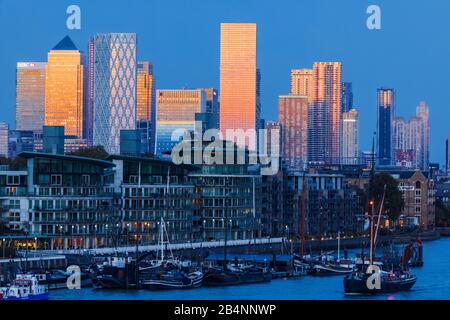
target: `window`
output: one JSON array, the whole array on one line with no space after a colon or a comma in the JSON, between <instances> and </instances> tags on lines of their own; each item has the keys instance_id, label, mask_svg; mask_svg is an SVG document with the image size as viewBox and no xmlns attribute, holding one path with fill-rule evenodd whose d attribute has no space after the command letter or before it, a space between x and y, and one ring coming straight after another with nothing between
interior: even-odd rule
<instances>
[{"instance_id":1,"label":"window","mask_svg":"<svg viewBox=\"0 0 450 320\"><path fill-rule=\"evenodd\" d=\"M7 176L7 185L19 185L20 183L20 177L18 176Z\"/></svg>"},{"instance_id":2,"label":"window","mask_svg":"<svg viewBox=\"0 0 450 320\"><path fill-rule=\"evenodd\" d=\"M138 184L139 180L139 176L135 175L130 175L129 179L129 183L132 184Z\"/></svg>"},{"instance_id":3,"label":"window","mask_svg":"<svg viewBox=\"0 0 450 320\"><path fill-rule=\"evenodd\" d=\"M51 184L54 185L61 185L62 183L62 175L51 175Z\"/></svg>"},{"instance_id":4,"label":"window","mask_svg":"<svg viewBox=\"0 0 450 320\"><path fill-rule=\"evenodd\" d=\"M90 176L88 175L82 175L81 179L81 183L84 185L89 185L90 183Z\"/></svg>"}]
</instances>

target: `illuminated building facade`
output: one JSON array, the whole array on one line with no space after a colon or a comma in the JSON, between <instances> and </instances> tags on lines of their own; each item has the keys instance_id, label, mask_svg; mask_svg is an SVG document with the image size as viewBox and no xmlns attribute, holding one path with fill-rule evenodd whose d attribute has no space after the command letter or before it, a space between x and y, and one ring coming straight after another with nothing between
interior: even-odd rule
<instances>
[{"instance_id":1,"label":"illuminated building facade","mask_svg":"<svg viewBox=\"0 0 450 320\"><path fill-rule=\"evenodd\" d=\"M282 153L283 162L289 169L296 170L304 170L307 162L308 140L308 98L304 96L279 96L278 118L281 128Z\"/></svg>"},{"instance_id":2,"label":"illuminated building facade","mask_svg":"<svg viewBox=\"0 0 450 320\"><path fill-rule=\"evenodd\" d=\"M157 111L156 120L157 124L156 129L156 153L161 154L164 152L171 151L174 146L183 138L183 131L191 131L195 129L195 114L205 112L206 108L206 94L204 90L200 89L194 89L192 90L157 90ZM179 140L172 141L172 135L177 129L180 134Z\"/></svg>"},{"instance_id":3,"label":"illuminated building facade","mask_svg":"<svg viewBox=\"0 0 450 320\"><path fill-rule=\"evenodd\" d=\"M395 90L388 88L380 88L377 92L377 156L379 165L391 165L393 156L392 139L393 141L392 128L393 119L395 116Z\"/></svg>"},{"instance_id":4,"label":"illuminated building facade","mask_svg":"<svg viewBox=\"0 0 450 320\"><path fill-rule=\"evenodd\" d=\"M256 24L252 23L221 23L221 29L220 52L220 129L222 134L226 135L227 130L253 130L252 134L248 135L247 138L243 136L238 137L235 141L241 146L246 146L251 150L256 151L256 140L255 131L258 127L259 117L257 98L256 43Z\"/></svg>"},{"instance_id":5,"label":"illuminated building facade","mask_svg":"<svg viewBox=\"0 0 450 320\"><path fill-rule=\"evenodd\" d=\"M25 131L42 131L42 126L44 125L45 111L45 90L46 68L46 62L18 62L16 68L16 130Z\"/></svg>"},{"instance_id":6,"label":"illuminated building facade","mask_svg":"<svg viewBox=\"0 0 450 320\"><path fill-rule=\"evenodd\" d=\"M93 73L94 77L93 128L93 141L94 145L102 145L109 154L118 154L120 151L120 130L136 129L136 73L137 63L136 59L137 43L136 33L107 33L105 34L96 34L93 38L94 53L95 61Z\"/></svg>"},{"instance_id":7,"label":"illuminated building facade","mask_svg":"<svg viewBox=\"0 0 450 320\"><path fill-rule=\"evenodd\" d=\"M313 69L292 69L291 72L291 95L297 95L304 96L308 97L308 102L311 102L313 98L314 88L314 84Z\"/></svg>"},{"instance_id":8,"label":"illuminated building facade","mask_svg":"<svg viewBox=\"0 0 450 320\"><path fill-rule=\"evenodd\" d=\"M48 52L48 61L46 69L45 94L45 124L50 126L61 125L65 127L65 132L67 135L74 136L81 138L83 135L83 67L81 63L81 53L76 47L70 38L67 36Z\"/></svg>"},{"instance_id":9,"label":"illuminated building facade","mask_svg":"<svg viewBox=\"0 0 450 320\"><path fill-rule=\"evenodd\" d=\"M342 113L342 131L343 129L342 138L342 164L349 165L355 165L359 164L359 117L357 109L351 109L350 111Z\"/></svg>"}]
</instances>

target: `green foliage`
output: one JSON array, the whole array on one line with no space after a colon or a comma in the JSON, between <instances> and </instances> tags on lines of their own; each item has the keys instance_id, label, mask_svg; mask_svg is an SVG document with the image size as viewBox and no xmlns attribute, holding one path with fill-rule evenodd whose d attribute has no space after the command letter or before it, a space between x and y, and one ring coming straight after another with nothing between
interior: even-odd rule
<instances>
[{"instance_id":1,"label":"green foliage","mask_svg":"<svg viewBox=\"0 0 450 320\"><path fill-rule=\"evenodd\" d=\"M75 156L79 156L104 160L110 155L105 151L105 150L103 146L91 146L93 147L89 147L81 148L78 150L67 154L70 155Z\"/></svg>"},{"instance_id":2,"label":"green foliage","mask_svg":"<svg viewBox=\"0 0 450 320\"><path fill-rule=\"evenodd\" d=\"M383 213L387 215L390 220L397 220L404 206L404 200L402 196L402 192L398 189L398 183L390 174L386 173L377 173L371 180L369 186L369 198L375 200L375 208L379 205L383 196L384 188L386 188L386 194Z\"/></svg>"},{"instance_id":3,"label":"green foliage","mask_svg":"<svg viewBox=\"0 0 450 320\"><path fill-rule=\"evenodd\" d=\"M449 227L450 225L450 208L444 203L439 199L436 199L435 206L435 216L436 226L441 227Z\"/></svg>"}]
</instances>

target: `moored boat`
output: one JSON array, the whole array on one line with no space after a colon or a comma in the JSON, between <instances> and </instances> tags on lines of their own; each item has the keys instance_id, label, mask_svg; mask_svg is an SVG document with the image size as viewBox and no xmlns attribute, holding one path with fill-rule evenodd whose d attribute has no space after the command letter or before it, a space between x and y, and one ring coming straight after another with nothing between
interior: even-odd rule
<instances>
[{"instance_id":1,"label":"moored boat","mask_svg":"<svg viewBox=\"0 0 450 320\"><path fill-rule=\"evenodd\" d=\"M0 295L3 300L48 300L48 291L46 285L39 285L38 275L32 274L18 274L15 279L9 287L4 287L0 288Z\"/></svg>"}]
</instances>

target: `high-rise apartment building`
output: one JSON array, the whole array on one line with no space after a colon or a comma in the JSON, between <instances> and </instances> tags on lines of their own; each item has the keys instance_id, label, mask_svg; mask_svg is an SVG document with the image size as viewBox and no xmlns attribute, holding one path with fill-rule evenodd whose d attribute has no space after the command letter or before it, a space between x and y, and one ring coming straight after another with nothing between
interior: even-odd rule
<instances>
[{"instance_id":1,"label":"high-rise apartment building","mask_svg":"<svg viewBox=\"0 0 450 320\"><path fill-rule=\"evenodd\" d=\"M343 82L341 86L341 113L348 112L353 109L353 98L352 83L350 82Z\"/></svg>"},{"instance_id":2,"label":"high-rise apartment building","mask_svg":"<svg viewBox=\"0 0 450 320\"><path fill-rule=\"evenodd\" d=\"M45 92L46 70L46 62L18 62L16 68L16 130L25 131L42 131L42 126L44 125L45 111Z\"/></svg>"},{"instance_id":3,"label":"high-rise apartment building","mask_svg":"<svg viewBox=\"0 0 450 320\"><path fill-rule=\"evenodd\" d=\"M233 140L241 146L246 146L251 150L256 151L256 130L258 126L258 119L259 115L257 99L257 81L256 58L256 24L252 23L222 23L221 28L220 51L220 129L225 138L231 138L226 136L228 130L241 130L248 131L246 137L241 135Z\"/></svg>"},{"instance_id":4,"label":"high-rise apartment building","mask_svg":"<svg viewBox=\"0 0 450 320\"><path fill-rule=\"evenodd\" d=\"M206 94L204 90L200 89L194 89L190 90L157 90L156 95L157 95L156 136L156 153L160 155L166 152L170 152L175 145L182 139L185 131L193 131L195 128L195 114L205 112L206 108ZM173 134L178 134L176 139L172 139Z\"/></svg>"},{"instance_id":5,"label":"high-rise apartment building","mask_svg":"<svg viewBox=\"0 0 450 320\"><path fill-rule=\"evenodd\" d=\"M393 118L395 117L395 93L394 89L386 88L379 88L377 91L377 151L378 164L384 166L392 164L393 152L392 144L393 140L392 129Z\"/></svg>"},{"instance_id":6,"label":"high-rise apartment building","mask_svg":"<svg viewBox=\"0 0 450 320\"><path fill-rule=\"evenodd\" d=\"M100 145L104 146L106 151L111 154L118 154L120 151L120 130L132 130L136 128L136 87L137 83L136 76L137 60L136 62L137 40L136 33L107 33L105 34L97 34L92 38L93 44L94 56L95 62L93 68L93 83L94 87L93 114L93 141L94 145Z\"/></svg>"},{"instance_id":7,"label":"high-rise apartment building","mask_svg":"<svg viewBox=\"0 0 450 320\"><path fill-rule=\"evenodd\" d=\"M278 120L281 127L281 137L282 145L281 153L284 165L292 170L304 170L307 162L308 148L308 98L304 96L293 95L279 96L278 116Z\"/></svg>"},{"instance_id":8,"label":"high-rise apartment building","mask_svg":"<svg viewBox=\"0 0 450 320\"><path fill-rule=\"evenodd\" d=\"M392 130L393 134L393 143L394 165L409 168L415 168L423 170L428 170L429 160L429 112L428 108L424 102L421 102L419 106L416 109L416 116L409 118L397 117L393 118Z\"/></svg>"},{"instance_id":9,"label":"high-rise apartment building","mask_svg":"<svg viewBox=\"0 0 450 320\"><path fill-rule=\"evenodd\" d=\"M66 36L52 49L48 52L48 61L46 69L45 94L45 125L52 126L64 126L66 135L82 138L83 134L83 74L84 68L81 62L81 53L76 47L70 38Z\"/></svg>"},{"instance_id":10,"label":"high-rise apartment building","mask_svg":"<svg viewBox=\"0 0 450 320\"><path fill-rule=\"evenodd\" d=\"M359 117L357 109L351 109L350 111L342 113L342 131L343 129L342 138L342 164L351 165L355 165L359 164Z\"/></svg>"},{"instance_id":11,"label":"high-rise apartment building","mask_svg":"<svg viewBox=\"0 0 450 320\"><path fill-rule=\"evenodd\" d=\"M145 61L139 61L137 64L137 82L136 105L136 114L137 120L150 120L154 117L155 107L155 87L153 73L153 66L151 62Z\"/></svg>"},{"instance_id":12,"label":"high-rise apartment building","mask_svg":"<svg viewBox=\"0 0 450 320\"><path fill-rule=\"evenodd\" d=\"M292 69L291 72L291 95L295 95L304 96L308 97L308 102L312 102L314 95L314 75L312 69Z\"/></svg>"},{"instance_id":13,"label":"high-rise apartment building","mask_svg":"<svg viewBox=\"0 0 450 320\"><path fill-rule=\"evenodd\" d=\"M340 162L341 142L341 62L315 62L313 66L313 90L312 101L309 108L309 138L308 161L321 162L329 164L336 164Z\"/></svg>"},{"instance_id":14,"label":"high-rise apartment building","mask_svg":"<svg viewBox=\"0 0 450 320\"><path fill-rule=\"evenodd\" d=\"M421 148L419 157L419 161L420 167L424 170L428 170L429 163L430 147L430 130L429 113L429 109L425 102L421 101L416 108L416 116L420 121L422 129L420 138L421 142Z\"/></svg>"}]
</instances>

